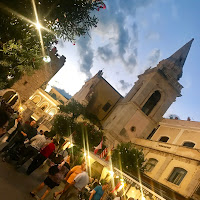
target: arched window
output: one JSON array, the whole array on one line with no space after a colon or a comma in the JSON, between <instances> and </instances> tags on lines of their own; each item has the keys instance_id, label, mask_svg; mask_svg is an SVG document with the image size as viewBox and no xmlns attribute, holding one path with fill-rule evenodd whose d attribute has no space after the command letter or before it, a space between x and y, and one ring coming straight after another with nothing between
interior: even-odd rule
<instances>
[{"instance_id":1,"label":"arched window","mask_svg":"<svg viewBox=\"0 0 200 200\"><path fill-rule=\"evenodd\" d=\"M143 107L142 110L146 115L149 115L150 113L156 105L160 99L161 97L161 95L159 91L155 91L147 101Z\"/></svg>"},{"instance_id":2,"label":"arched window","mask_svg":"<svg viewBox=\"0 0 200 200\"><path fill-rule=\"evenodd\" d=\"M145 170L149 172L151 172L154 168L158 162L159 161L153 158L150 158L146 164L145 166Z\"/></svg>"},{"instance_id":3,"label":"arched window","mask_svg":"<svg viewBox=\"0 0 200 200\"><path fill-rule=\"evenodd\" d=\"M64 101L62 100L60 100L58 101L64 105Z\"/></svg>"},{"instance_id":4,"label":"arched window","mask_svg":"<svg viewBox=\"0 0 200 200\"><path fill-rule=\"evenodd\" d=\"M54 115L55 115L57 111L55 111L57 110L53 108L54 109L52 109L49 111L49 115L53 116Z\"/></svg>"},{"instance_id":5,"label":"arched window","mask_svg":"<svg viewBox=\"0 0 200 200\"><path fill-rule=\"evenodd\" d=\"M55 93L52 93L51 95L53 99L57 100L57 97Z\"/></svg>"},{"instance_id":6,"label":"arched window","mask_svg":"<svg viewBox=\"0 0 200 200\"><path fill-rule=\"evenodd\" d=\"M48 105L48 103L44 103L39 107L44 111L47 109Z\"/></svg>"},{"instance_id":7,"label":"arched window","mask_svg":"<svg viewBox=\"0 0 200 200\"><path fill-rule=\"evenodd\" d=\"M41 99L40 96L34 96L32 100L35 104L39 103Z\"/></svg>"},{"instance_id":8,"label":"arched window","mask_svg":"<svg viewBox=\"0 0 200 200\"><path fill-rule=\"evenodd\" d=\"M105 112L106 112L110 109L111 105L108 101L102 108L104 111Z\"/></svg>"},{"instance_id":9,"label":"arched window","mask_svg":"<svg viewBox=\"0 0 200 200\"><path fill-rule=\"evenodd\" d=\"M177 185L181 185L180 184L187 173L187 171L185 169L177 167L175 167L172 172L168 179L168 181L173 183Z\"/></svg>"},{"instance_id":10,"label":"arched window","mask_svg":"<svg viewBox=\"0 0 200 200\"><path fill-rule=\"evenodd\" d=\"M164 136L160 138L159 141L162 142L167 142L169 139L169 137Z\"/></svg>"},{"instance_id":11,"label":"arched window","mask_svg":"<svg viewBox=\"0 0 200 200\"><path fill-rule=\"evenodd\" d=\"M195 146L195 143L191 142L185 142L184 141L183 146L187 147L192 148Z\"/></svg>"},{"instance_id":12,"label":"arched window","mask_svg":"<svg viewBox=\"0 0 200 200\"><path fill-rule=\"evenodd\" d=\"M3 98L7 104L8 103L11 107L12 106L17 102L18 98L18 96L16 92L12 91L10 91L6 92L3 96Z\"/></svg>"}]
</instances>

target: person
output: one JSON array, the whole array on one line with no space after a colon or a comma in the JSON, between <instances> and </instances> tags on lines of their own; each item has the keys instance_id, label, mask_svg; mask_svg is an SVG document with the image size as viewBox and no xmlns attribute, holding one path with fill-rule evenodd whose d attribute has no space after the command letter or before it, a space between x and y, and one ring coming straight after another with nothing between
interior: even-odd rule
<instances>
[{"instance_id":1,"label":"person","mask_svg":"<svg viewBox=\"0 0 200 200\"><path fill-rule=\"evenodd\" d=\"M45 133L43 132L45 131L41 130L40 129L39 134L43 135Z\"/></svg>"},{"instance_id":2,"label":"person","mask_svg":"<svg viewBox=\"0 0 200 200\"><path fill-rule=\"evenodd\" d=\"M91 187L92 191L95 187L99 185L99 181L100 180L96 179L92 182Z\"/></svg>"},{"instance_id":3,"label":"person","mask_svg":"<svg viewBox=\"0 0 200 200\"><path fill-rule=\"evenodd\" d=\"M9 143L1 150L1 153L5 153L3 157L3 161L5 161L5 159L8 155L10 157L11 155L16 154L16 150L22 147L24 144L25 139L28 138L29 140L34 136L38 133L37 132L35 128L33 127L37 124L36 123L34 120L30 122L30 124L25 125L24 129L21 125L17 130L17 133L13 136ZM16 158L15 155L14 157Z\"/></svg>"},{"instance_id":4,"label":"person","mask_svg":"<svg viewBox=\"0 0 200 200\"><path fill-rule=\"evenodd\" d=\"M103 183L101 187L100 185L96 187L95 187L90 196L89 200L93 200L91 199L96 200L100 200L102 198L103 199L106 193L105 194L105 190L109 187L109 184L105 182L106 183Z\"/></svg>"},{"instance_id":5,"label":"person","mask_svg":"<svg viewBox=\"0 0 200 200\"><path fill-rule=\"evenodd\" d=\"M80 199L78 197L79 192L89 183L89 177L87 172L86 171L82 171L84 172L79 173L70 184L67 184L62 192L61 196L60 196L59 200L76 200ZM54 198L55 200L55 195Z\"/></svg>"},{"instance_id":6,"label":"person","mask_svg":"<svg viewBox=\"0 0 200 200\"><path fill-rule=\"evenodd\" d=\"M42 149L38 155L34 158L32 162L29 166L26 172L27 174L28 175L29 175L40 166L41 166L46 159L53 153L55 149L55 145L57 145L57 141L58 140L54 139L50 142L52 143L50 143Z\"/></svg>"},{"instance_id":7,"label":"person","mask_svg":"<svg viewBox=\"0 0 200 200\"><path fill-rule=\"evenodd\" d=\"M6 132L8 126L9 116L7 113L7 112L0 108L0 137L4 135Z\"/></svg>"},{"instance_id":8,"label":"person","mask_svg":"<svg viewBox=\"0 0 200 200\"><path fill-rule=\"evenodd\" d=\"M20 158L17 163L17 166L15 167L19 168L20 167L31 158L37 156L37 155L41 148L45 146L47 144L47 140L44 134L44 132L40 132L42 133L39 135L37 135L32 138L26 142L26 147L25 147L23 152L22 153Z\"/></svg>"},{"instance_id":9,"label":"person","mask_svg":"<svg viewBox=\"0 0 200 200\"><path fill-rule=\"evenodd\" d=\"M24 133L28 134L27 135L27 137L30 141L30 139L37 135L36 122L37 121L33 120L29 123L31 124L25 124L24 127Z\"/></svg>"},{"instance_id":10,"label":"person","mask_svg":"<svg viewBox=\"0 0 200 200\"><path fill-rule=\"evenodd\" d=\"M19 115L16 119L12 119L9 123L9 127L8 128L9 130L7 131L9 135L6 141L6 142L10 142L10 141L15 134L16 134L18 130L22 130L21 129L22 124L21 126L22 117L20 116Z\"/></svg>"},{"instance_id":11,"label":"person","mask_svg":"<svg viewBox=\"0 0 200 200\"><path fill-rule=\"evenodd\" d=\"M45 185L47 186L47 190L44 193L40 199L41 200L43 200L47 195L50 191L52 189L57 186L59 186L61 182L69 171L70 169L70 167L68 163L67 163L65 159L61 164L57 165L55 165L49 168L49 170L47 178L35 189L31 192L30 193L33 198L36 194L36 193L43 189Z\"/></svg>"},{"instance_id":12,"label":"person","mask_svg":"<svg viewBox=\"0 0 200 200\"><path fill-rule=\"evenodd\" d=\"M66 182L66 186L73 183L76 176L86 170L86 164L85 160L83 160L81 165L78 165L74 167L70 170L65 178ZM61 190L60 192L56 192L54 193L54 197L55 197L63 192Z\"/></svg>"}]
</instances>

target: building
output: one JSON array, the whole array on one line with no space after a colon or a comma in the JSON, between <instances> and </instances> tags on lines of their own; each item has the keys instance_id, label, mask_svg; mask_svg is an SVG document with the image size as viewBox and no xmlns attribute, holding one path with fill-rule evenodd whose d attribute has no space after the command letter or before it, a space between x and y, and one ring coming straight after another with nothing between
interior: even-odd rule
<instances>
[{"instance_id":1,"label":"building","mask_svg":"<svg viewBox=\"0 0 200 200\"><path fill-rule=\"evenodd\" d=\"M109 94L96 89L95 85L99 80L103 80L101 72L99 73L86 83L78 93L73 98L86 104L91 104L95 105L96 102L101 101L97 98L105 97L105 101L99 105L93 106L93 113L97 115L100 119L108 139L108 145L111 145L123 142L131 142L135 147L143 150L146 160L145 165L146 171L141 176L142 187L148 185L151 191L151 196L145 195L146 199L171 199L176 200L191 199L200 200L200 142L199 138L200 130L200 122L196 122L173 119L163 119L164 114L177 97L181 97L181 90L183 87L179 82L183 72L183 67L193 41L192 39L167 59L162 60L156 67L147 69L144 73L138 76L138 80L130 91L125 97L119 96L119 100L115 99L115 103L112 102L108 112L105 118L100 118L98 115L109 100ZM139 198L143 198L141 193L137 191L137 183L135 186L130 185L126 192L129 197ZM111 94L117 93L115 89L109 86ZM155 198L152 193L152 190L161 196ZM94 92L96 97L94 101L90 101ZM128 176L127 181L132 176L125 175ZM138 178L134 176L134 181ZM131 194L132 190L135 195Z\"/></svg>"},{"instance_id":2,"label":"building","mask_svg":"<svg viewBox=\"0 0 200 200\"><path fill-rule=\"evenodd\" d=\"M33 74L31 75L24 74L21 79L14 83L14 85L9 89L2 90L0 91L0 95L4 98L7 103L8 101L10 106L11 105L17 111L20 106L20 105L24 104L35 91L43 85L50 81L50 80L63 66L65 62L65 58L66 57L57 55L55 51L48 52L50 53L51 61L50 63L45 63L39 70L35 70Z\"/></svg>"},{"instance_id":3,"label":"building","mask_svg":"<svg viewBox=\"0 0 200 200\"><path fill-rule=\"evenodd\" d=\"M138 80L130 91L126 96L116 107L111 114L103 124L105 130L110 138L117 138L118 141L132 141L133 138L147 138L150 133L157 127L163 116L172 103L176 100L176 98L181 96L181 89L184 87L178 82L182 75L183 66L189 52L193 39L190 41L168 58L161 61L156 67L147 69L144 73L138 76Z\"/></svg>"},{"instance_id":4,"label":"building","mask_svg":"<svg viewBox=\"0 0 200 200\"><path fill-rule=\"evenodd\" d=\"M146 163L146 175L168 187L182 195L187 198L200 199L200 138L199 140L200 132L200 122L187 121L183 120L169 119L164 119L159 123L159 127L149 140L139 139L141 138L135 138L133 142L137 148L142 148L145 155Z\"/></svg>"},{"instance_id":5,"label":"building","mask_svg":"<svg viewBox=\"0 0 200 200\"><path fill-rule=\"evenodd\" d=\"M97 116L99 120L103 123L107 118L115 107L123 98L123 96L116 90L102 77L103 73L101 69L97 74L85 83L79 92L76 93L73 97L73 99L84 105L87 105L88 108L91 113Z\"/></svg>"},{"instance_id":6,"label":"building","mask_svg":"<svg viewBox=\"0 0 200 200\"><path fill-rule=\"evenodd\" d=\"M19 110L23 117L23 121L29 121L32 119L36 121L37 121L38 125L40 125L39 129L46 130L51 130L52 125L51 123L51 119L52 121L54 115L58 113L59 109L59 106L62 105L66 104L68 101L65 97L61 95L58 91L53 88L50 92L50 93L45 92L43 89L39 88L33 94L20 108Z\"/></svg>"},{"instance_id":7,"label":"building","mask_svg":"<svg viewBox=\"0 0 200 200\"><path fill-rule=\"evenodd\" d=\"M68 101L69 100L65 97L58 91L54 88L52 88L49 93L53 99L54 98L56 100L58 100L61 104L66 105Z\"/></svg>"}]
</instances>

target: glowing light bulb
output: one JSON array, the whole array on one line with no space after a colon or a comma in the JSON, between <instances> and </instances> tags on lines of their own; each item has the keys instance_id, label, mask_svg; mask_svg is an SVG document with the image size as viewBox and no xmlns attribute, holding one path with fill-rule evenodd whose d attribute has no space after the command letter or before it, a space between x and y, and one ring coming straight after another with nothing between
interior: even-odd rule
<instances>
[{"instance_id":1,"label":"glowing light bulb","mask_svg":"<svg viewBox=\"0 0 200 200\"><path fill-rule=\"evenodd\" d=\"M51 60L52 59L48 56L44 56L43 59L44 62L49 63Z\"/></svg>"},{"instance_id":2,"label":"glowing light bulb","mask_svg":"<svg viewBox=\"0 0 200 200\"><path fill-rule=\"evenodd\" d=\"M40 30L42 26L41 26L39 22L37 22L36 25L35 25L38 30Z\"/></svg>"}]
</instances>

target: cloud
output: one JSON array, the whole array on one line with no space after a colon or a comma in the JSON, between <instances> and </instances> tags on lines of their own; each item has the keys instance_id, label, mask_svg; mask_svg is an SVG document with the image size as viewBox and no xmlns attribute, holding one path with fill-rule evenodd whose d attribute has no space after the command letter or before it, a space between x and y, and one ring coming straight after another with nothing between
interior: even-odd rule
<instances>
[{"instance_id":1,"label":"cloud","mask_svg":"<svg viewBox=\"0 0 200 200\"><path fill-rule=\"evenodd\" d=\"M93 29L92 35L93 35L92 39L88 37L78 39L77 44L80 57L80 67L81 71L85 73L89 77L91 77L90 69L91 69L93 65L93 61L94 53L101 59L105 62L108 61L121 61L122 65L128 73L133 73L135 68L137 64L138 34L138 26L135 18L137 9L144 7L150 4L153 0L116 0L110 0L105 2L107 7L104 11L103 9L95 13L98 18L99 18L99 22L96 29ZM93 41L97 47L93 50L90 46L94 43L90 41ZM98 45L100 40L104 45ZM99 41L94 41L97 40L98 37Z\"/></svg>"},{"instance_id":2,"label":"cloud","mask_svg":"<svg viewBox=\"0 0 200 200\"><path fill-rule=\"evenodd\" d=\"M88 78L91 78L92 74L91 76L90 68L91 69L93 65L93 60L94 56L93 49L91 47L91 38L88 36L84 36L86 37L80 37L77 41L76 46L77 44L77 49L79 54L80 62L80 70L86 74Z\"/></svg>"},{"instance_id":3,"label":"cloud","mask_svg":"<svg viewBox=\"0 0 200 200\"><path fill-rule=\"evenodd\" d=\"M150 65L151 66L152 66L156 65L160 57L160 49L153 49L150 54L148 60L148 61Z\"/></svg>"},{"instance_id":4,"label":"cloud","mask_svg":"<svg viewBox=\"0 0 200 200\"><path fill-rule=\"evenodd\" d=\"M100 58L103 59L104 61L108 61L114 58L114 54L111 48L110 49L110 44L107 44L107 45L100 47L98 47L97 54L98 52L98 56L102 57Z\"/></svg>"},{"instance_id":5,"label":"cloud","mask_svg":"<svg viewBox=\"0 0 200 200\"><path fill-rule=\"evenodd\" d=\"M172 16L174 19L178 19L178 11L177 7L173 4L172 3L171 10Z\"/></svg>"},{"instance_id":6,"label":"cloud","mask_svg":"<svg viewBox=\"0 0 200 200\"><path fill-rule=\"evenodd\" d=\"M152 18L154 22L158 22L161 18L160 13L153 13L152 16Z\"/></svg>"},{"instance_id":7,"label":"cloud","mask_svg":"<svg viewBox=\"0 0 200 200\"><path fill-rule=\"evenodd\" d=\"M150 4L153 0L128 0L124 1L120 0L110 0L106 2L108 8L103 12L98 12L99 23L95 32L105 39L106 37L109 42L106 46L110 46L113 48L107 51L105 55L105 49L102 49L102 47L98 48L98 53L101 53L100 58L104 60L113 59L113 60L120 59L124 66L127 72L133 73L135 68L137 64L137 60L138 38L138 26L135 19L136 11L139 8L144 7ZM118 51L114 54L117 56L113 56L113 49ZM114 40L109 41L110 37Z\"/></svg>"},{"instance_id":8,"label":"cloud","mask_svg":"<svg viewBox=\"0 0 200 200\"><path fill-rule=\"evenodd\" d=\"M129 83L124 81L125 80L121 80L119 81L121 85L121 89L123 90L127 90L128 88L132 86L133 85Z\"/></svg>"},{"instance_id":9,"label":"cloud","mask_svg":"<svg viewBox=\"0 0 200 200\"><path fill-rule=\"evenodd\" d=\"M146 35L146 39L151 40L159 40L160 38L160 34L157 32L150 32L150 33Z\"/></svg>"}]
</instances>

